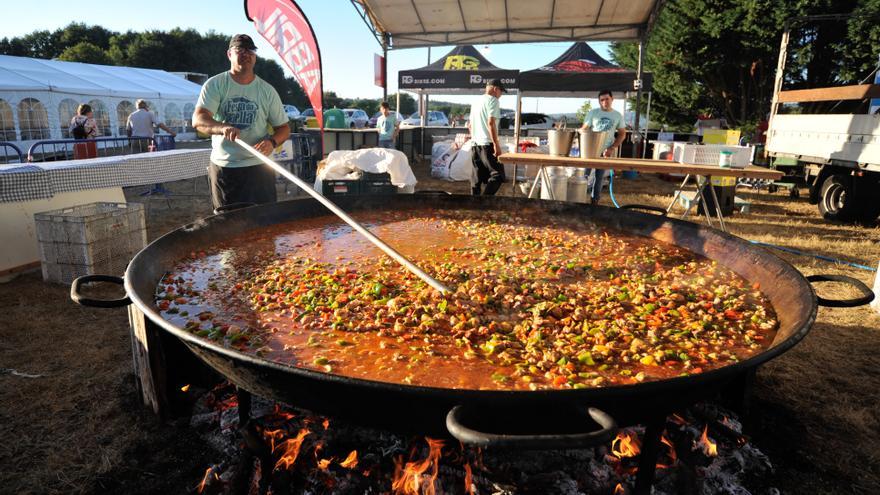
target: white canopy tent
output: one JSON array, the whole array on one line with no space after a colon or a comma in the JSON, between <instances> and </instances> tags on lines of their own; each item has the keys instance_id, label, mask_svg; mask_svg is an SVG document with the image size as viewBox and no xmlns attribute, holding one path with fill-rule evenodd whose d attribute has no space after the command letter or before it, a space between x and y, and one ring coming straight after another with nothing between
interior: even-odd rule
<instances>
[{"instance_id":1,"label":"white canopy tent","mask_svg":"<svg viewBox=\"0 0 880 495\"><path fill-rule=\"evenodd\" d=\"M88 102L92 107L102 135L107 136L125 136L124 129L128 114L135 110L134 103L137 99L146 99L150 108L167 126L184 133L194 133L189 122L201 87L181 77L161 70L89 64L0 55L0 140L13 142L24 148L38 140L68 138L68 125L79 104Z\"/></svg>"},{"instance_id":2,"label":"white canopy tent","mask_svg":"<svg viewBox=\"0 0 880 495\"><path fill-rule=\"evenodd\" d=\"M633 86L636 96L636 122L640 122L638 111L642 92L641 83L645 40L666 0L350 0L383 49L386 58L388 50L443 45L575 41L639 41L639 61ZM516 127L520 122L521 106L518 102L516 112Z\"/></svg>"}]
</instances>

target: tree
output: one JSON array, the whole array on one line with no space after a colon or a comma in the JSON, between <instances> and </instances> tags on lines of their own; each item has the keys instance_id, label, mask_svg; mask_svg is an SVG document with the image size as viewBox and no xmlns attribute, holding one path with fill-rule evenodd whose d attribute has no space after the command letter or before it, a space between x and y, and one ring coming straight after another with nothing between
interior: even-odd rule
<instances>
[{"instance_id":1,"label":"tree","mask_svg":"<svg viewBox=\"0 0 880 495\"><path fill-rule=\"evenodd\" d=\"M734 127L753 125L769 111L780 39L785 21L793 17L831 12L880 11L880 0L802 0L798 2L779 0L753 0L749 2L731 1L680 0L666 3L648 40L645 70L653 72L652 118L678 128L691 128L698 114L711 114L725 118ZM853 81L852 75L846 76L849 67L864 67L869 59L876 64L877 54L868 40L876 41L880 28L876 22L855 27L855 21L849 21L849 28L821 26L792 32L789 63L786 80L789 87L833 85ZM637 61L637 46L632 43L614 43L612 47L613 60L626 67L635 68ZM847 46L861 42L865 48L861 53L854 53ZM874 33L866 36L865 28Z\"/></svg>"},{"instance_id":2,"label":"tree","mask_svg":"<svg viewBox=\"0 0 880 495\"><path fill-rule=\"evenodd\" d=\"M585 100L581 107L577 110L576 115L577 122L580 123L584 122L585 118L587 114L591 109L591 104L589 100Z\"/></svg>"},{"instance_id":3,"label":"tree","mask_svg":"<svg viewBox=\"0 0 880 495\"><path fill-rule=\"evenodd\" d=\"M105 50L87 41L83 41L64 50L57 58L64 61L79 62L106 65L112 65L113 62Z\"/></svg>"},{"instance_id":4,"label":"tree","mask_svg":"<svg viewBox=\"0 0 880 495\"><path fill-rule=\"evenodd\" d=\"M400 93L400 107L398 110L403 116L408 116L417 110L417 106L415 98L410 93ZM392 109L395 108L397 100L397 94L389 94L387 101Z\"/></svg>"}]
</instances>

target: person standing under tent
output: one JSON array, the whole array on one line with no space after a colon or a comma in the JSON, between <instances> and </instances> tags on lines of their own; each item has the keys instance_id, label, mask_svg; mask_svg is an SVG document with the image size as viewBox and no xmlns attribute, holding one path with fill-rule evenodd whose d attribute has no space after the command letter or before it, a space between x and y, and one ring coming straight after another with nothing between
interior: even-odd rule
<instances>
[{"instance_id":1,"label":"person standing under tent","mask_svg":"<svg viewBox=\"0 0 880 495\"><path fill-rule=\"evenodd\" d=\"M234 203L269 203L277 201L275 174L273 169L234 142L239 139L251 145L262 154L268 155L284 141L288 139L290 132L287 116L277 91L254 73L257 48L249 35L239 34L231 38L226 55L230 62L230 70L209 78L202 88L192 119L195 129L212 136L212 150L208 172L214 209ZM272 129L271 134L267 133L267 127Z\"/></svg>"},{"instance_id":2,"label":"person standing under tent","mask_svg":"<svg viewBox=\"0 0 880 495\"><path fill-rule=\"evenodd\" d=\"M595 132L606 132L605 141L602 146L601 157L613 157L625 138L626 134L625 126L622 115L612 108L613 96L611 90L601 90L598 95L600 108L590 110L585 117L581 128L585 130L591 129ZM592 179L588 184L592 205L598 205L606 169L596 169L586 169L585 173L589 178L592 174ZM617 130L616 139L614 132L615 128Z\"/></svg>"},{"instance_id":3,"label":"person standing under tent","mask_svg":"<svg viewBox=\"0 0 880 495\"><path fill-rule=\"evenodd\" d=\"M472 150L472 163L476 173L476 181L472 189L472 195L480 195L482 184L486 184L483 195L494 195L498 190L505 180L504 166L498 162L497 157L502 152L498 136L498 125L500 118L500 104L498 99L502 94L507 92L500 79L493 79L487 82L484 95L476 102L472 104L468 127L474 144Z\"/></svg>"},{"instance_id":4,"label":"person standing under tent","mask_svg":"<svg viewBox=\"0 0 880 495\"><path fill-rule=\"evenodd\" d=\"M140 138L154 138L154 127L158 127L169 133L174 138L177 133L163 123L158 121L153 113L149 111L147 103L144 99L139 99L136 103L137 110L129 115L126 124L126 132L129 137Z\"/></svg>"},{"instance_id":5,"label":"person standing under tent","mask_svg":"<svg viewBox=\"0 0 880 495\"><path fill-rule=\"evenodd\" d=\"M93 116L93 112L92 107L88 104L80 104L77 109L77 114L72 118L68 129L71 137L77 140L89 140L94 139L100 136L100 132L96 121ZM88 142L74 144L73 149L74 159L80 159L93 158L97 157L98 151L97 143L94 141L86 141Z\"/></svg>"},{"instance_id":6,"label":"person standing under tent","mask_svg":"<svg viewBox=\"0 0 880 495\"><path fill-rule=\"evenodd\" d=\"M379 131L378 146L382 148L394 149L397 132L397 123L394 114L390 114L390 109L388 103L384 101L380 103L380 110L381 114L377 121L376 127Z\"/></svg>"},{"instance_id":7,"label":"person standing under tent","mask_svg":"<svg viewBox=\"0 0 880 495\"><path fill-rule=\"evenodd\" d=\"M75 139L87 139L96 138L100 135L96 120L94 119L92 107L87 104L80 104L77 109L77 114L71 120L69 127L69 134Z\"/></svg>"}]
</instances>

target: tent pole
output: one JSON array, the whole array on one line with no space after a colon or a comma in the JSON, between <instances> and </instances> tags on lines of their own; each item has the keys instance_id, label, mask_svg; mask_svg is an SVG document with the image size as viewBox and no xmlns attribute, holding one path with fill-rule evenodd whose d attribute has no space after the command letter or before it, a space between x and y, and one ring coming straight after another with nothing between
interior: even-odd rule
<instances>
[{"instance_id":1,"label":"tent pole","mask_svg":"<svg viewBox=\"0 0 880 495\"><path fill-rule=\"evenodd\" d=\"M515 134L514 132L515 149L519 148L521 128L521 118L522 96L521 92L518 89L517 94L515 112L515 121L514 126Z\"/></svg>"},{"instance_id":2,"label":"tent pole","mask_svg":"<svg viewBox=\"0 0 880 495\"><path fill-rule=\"evenodd\" d=\"M652 95L652 91L648 91L648 96L646 116L645 139L642 150L642 158L645 158L646 154L647 144L647 136L649 131L650 119L650 115Z\"/></svg>"},{"instance_id":3,"label":"tent pole","mask_svg":"<svg viewBox=\"0 0 880 495\"><path fill-rule=\"evenodd\" d=\"M387 102L388 94L387 67L388 62L387 58L388 54L387 33L383 33L382 38L382 46L383 56L382 69L383 95L383 102Z\"/></svg>"},{"instance_id":4,"label":"tent pole","mask_svg":"<svg viewBox=\"0 0 880 495\"><path fill-rule=\"evenodd\" d=\"M625 126L625 122L627 110L627 105L628 101L629 93L627 90L625 93L624 91L624 96L622 104L623 104L623 114L624 124ZM620 148L616 151L618 152L618 156L620 156L621 149ZM631 133L630 140L634 142L634 140Z\"/></svg>"},{"instance_id":5,"label":"tent pole","mask_svg":"<svg viewBox=\"0 0 880 495\"><path fill-rule=\"evenodd\" d=\"M644 60L644 32L640 33L638 48L638 60L635 86L636 92L634 129L639 136L643 137L640 130L640 104L642 89L642 75ZM638 157L637 149L634 148L633 153L633 157ZM645 147L644 139L642 139L642 147Z\"/></svg>"},{"instance_id":6,"label":"tent pole","mask_svg":"<svg viewBox=\"0 0 880 495\"><path fill-rule=\"evenodd\" d=\"M429 98L427 92L424 96L424 106L420 109L422 110L421 117L421 141L420 152L422 156L424 156L425 138L426 129L428 112L428 102ZM431 48L429 45L427 53L427 59L428 65L430 65L431 53ZM427 154L430 156L430 153Z\"/></svg>"}]
</instances>

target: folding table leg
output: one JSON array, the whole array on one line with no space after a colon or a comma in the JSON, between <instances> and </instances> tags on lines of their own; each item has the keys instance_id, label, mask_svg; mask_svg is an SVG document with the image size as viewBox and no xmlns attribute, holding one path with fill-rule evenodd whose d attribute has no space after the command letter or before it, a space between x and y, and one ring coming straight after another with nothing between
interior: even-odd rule
<instances>
[{"instance_id":1,"label":"folding table leg","mask_svg":"<svg viewBox=\"0 0 880 495\"><path fill-rule=\"evenodd\" d=\"M686 174L684 181L680 184L679 188L675 191L674 196L671 202L667 208L667 215L671 210L676 202L681 195L683 189L686 185L690 177L690 174Z\"/></svg>"},{"instance_id":2,"label":"folding table leg","mask_svg":"<svg viewBox=\"0 0 880 495\"><path fill-rule=\"evenodd\" d=\"M542 167L541 172L543 175L543 182L545 187L547 187L550 200L556 200L555 195L549 175L547 171L546 167Z\"/></svg>"},{"instance_id":3,"label":"folding table leg","mask_svg":"<svg viewBox=\"0 0 880 495\"><path fill-rule=\"evenodd\" d=\"M716 213L720 226L720 231L726 232L726 227L723 218L723 214L721 210L721 206L718 200L714 187L711 183L711 178L710 176L708 186L710 190L712 198L714 202ZM704 209L708 215L708 209L704 208Z\"/></svg>"},{"instance_id":4,"label":"folding table leg","mask_svg":"<svg viewBox=\"0 0 880 495\"><path fill-rule=\"evenodd\" d=\"M533 198L533 195L536 189L539 182L539 181L543 181L543 178L540 172L543 168L543 167L539 165L540 168L538 174L536 174L536 175L531 188L529 192L528 197L529 199Z\"/></svg>"}]
</instances>

